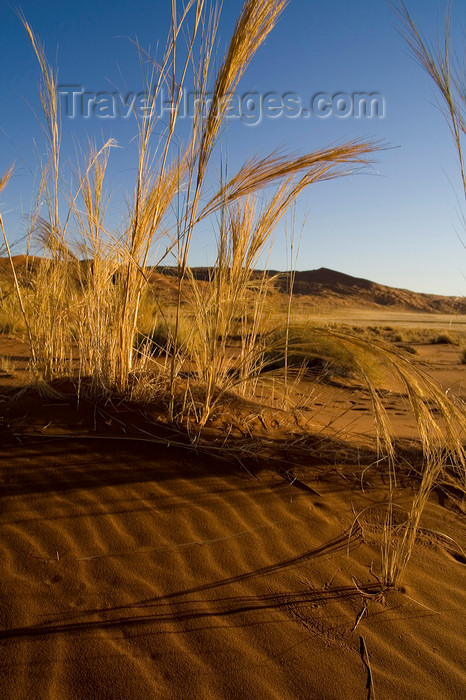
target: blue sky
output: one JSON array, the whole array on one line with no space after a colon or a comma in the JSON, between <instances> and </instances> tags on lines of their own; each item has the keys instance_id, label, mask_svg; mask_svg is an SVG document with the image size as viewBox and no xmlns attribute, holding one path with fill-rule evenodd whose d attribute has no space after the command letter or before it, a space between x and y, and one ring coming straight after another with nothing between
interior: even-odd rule
<instances>
[{"instance_id":1,"label":"blue sky","mask_svg":"<svg viewBox=\"0 0 466 700\"><path fill-rule=\"evenodd\" d=\"M318 93L376 92L384 96L384 118L326 117L264 119L253 127L242 120L230 120L223 141L231 174L252 153L265 154L279 146L290 151L306 152L352 138L383 139L390 147L377 155L378 164L354 176L312 186L302 195L297 208L296 233L299 237L304 220L298 269L309 269L324 266L393 286L441 294L464 295L466 288L466 253L456 234L464 235L457 209L461 185L451 138L428 78L412 59L397 30L395 17L386 0L325 0L291 0L279 22L253 60L238 89L241 95L251 90L261 94L294 92L307 102ZM24 0L18 4L45 47L50 62L59 66L59 84L79 85L89 92L141 90L139 62L132 40L137 37L143 47L163 45L169 28L170 0L138 0L133 3L82 0L78 2ZM38 106L39 69L29 42L12 4L0 0L0 171L15 161L15 176L0 198L9 237L14 241L22 237L32 197L32 174L37 166L37 154L44 154L44 142L33 112ZM88 133L97 139L114 137L121 147L111 154L109 186L112 196L108 215L115 223L124 213L126 196L132 191L136 160L134 119L67 118L63 117L63 164L73 157L76 142L85 148ZM408 8L427 36L434 37L443 20L443 0L407 0ZM191 253L191 265L205 265L213 260L214 223L206 223L203 230L196 231ZM227 44L243 2L230 0L224 4L218 37L221 53ZM284 269L287 258L283 225L277 229L270 267ZM458 27L466 25L465 2L455 3L455 31L463 41ZM212 160L212 179L220 166L218 150Z\"/></svg>"}]
</instances>

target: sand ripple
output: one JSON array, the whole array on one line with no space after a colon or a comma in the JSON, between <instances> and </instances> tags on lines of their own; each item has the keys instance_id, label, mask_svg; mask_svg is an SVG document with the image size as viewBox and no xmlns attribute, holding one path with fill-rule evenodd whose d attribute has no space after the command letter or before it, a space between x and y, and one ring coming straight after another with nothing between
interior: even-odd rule
<instances>
[{"instance_id":1,"label":"sand ripple","mask_svg":"<svg viewBox=\"0 0 466 700\"><path fill-rule=\"evenodd\" d=\"M373 587L368 571L371 559L378 557L378 543L356 534L349 543L348 530L353 518L352 504L361 509L376 501L377 493L319 483L320 496L297 490L272 471L263 470L257 482L240 469L171 449L125 446L104 442L43 442L31 440L21 447L2 450L0 626L0 696L4 698L174 698L235 698L367 698L367 673L360 655L360 634L365 636L379 698L460 698L466 677L460 650L464 625L464 565L432 539L417 550L411 566L406 593L375 602L356 630L351 631L363 601L352 582L353 575ZM433 504L431 518L442 518L445 528L455 525L454 517Z\"/></svg>"}]
</instances>

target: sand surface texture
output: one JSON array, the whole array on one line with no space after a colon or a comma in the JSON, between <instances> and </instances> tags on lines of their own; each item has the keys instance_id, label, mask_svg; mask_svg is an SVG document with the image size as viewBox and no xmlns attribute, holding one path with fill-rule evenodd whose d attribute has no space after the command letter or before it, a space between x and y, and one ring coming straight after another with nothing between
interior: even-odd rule
<instances>
[{"instance_id":1,"label":"sand surface texture","mask_svg":"<svg viewBox=\"0 0 466 700\"><path fill-rule=\"evenodd\" d=\"M0 494L0 558L0 698L222 699L366 698L442 700L465 697L466 667L464 662L466 529L455 494L438 489L430 499L402 590L379 596L380 549L388 494L385 470L377 467L369 447L351 462L317 446L313 453L297 450L276 456L258 440L256 455L241 463L176 445L177 437L163 422L153 426L154 441L140 432L148 423L134 426L135 416L118 407L113 414L71 398L43 400L29 393L13 401L4 393L1 405ZM371 420L367 397L360 389L325 386L316 391L312 414L314 425L324 425L331 412L345 409L341 425L353 430L359 443L369 436ZM439 380L464 395L464 373L457 348L426 348L418 350ZM397 501L401 520L417 485L409 469L401 478ZM401 398L387 398L400 432L412 436L412 423ZM2 377L5 393L21 372L21 350L5 342L4 355L16 356L16 377Z\"/></svg>"}]
</instances>

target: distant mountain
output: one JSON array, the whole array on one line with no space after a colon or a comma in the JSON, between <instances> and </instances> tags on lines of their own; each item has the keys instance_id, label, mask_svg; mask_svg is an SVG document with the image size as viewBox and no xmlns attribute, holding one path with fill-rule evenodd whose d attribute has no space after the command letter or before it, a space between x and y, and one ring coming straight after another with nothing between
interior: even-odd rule
<instances>
[{"instance_id":1,"label":"distant mountain","mask_svg":"<svg viewBox=\"0 0 466 700\"><path fill-rule=\"evenodd\" d=\"M466 297L458 298L424 293L420 293L379 284L363 278L359 278L323 267L316 270L302 271L296 271L294 282L294 294L317 297L330 303L334 300L342 305L355 306L366 306L391 307L413 311L436 313L466 313ZM289 280L289 273L278 273L280 286L284 292L288 288Z\"/></svg>"},{"instance_id":2,"label":"distant mountain","mask_svg":"<svg viewBox=\"0 0 466 700\"><path fill-rule=\"evenodd\" d=\"M452 297L423 293L382 285L363 278L359 278L327 268L322 267L316 270L295 271L293 291L296 296L305 296L313 299L318 303L328 306L332 305L354 307L389 308L427 313L466 314L466 297ZM156 290L169 302L175 297L177 287L173 278L178 273L175 267L159 267L151 269L151 282ZM279 291L285 292L289 289L290 273L271 270L265 274L276 277L276 286ZM34 269L40 258L27 258L19 254L13 258L17 272L24 272L27 263L29 269ZM195 267L192 271L194 278L208 282L210 278L212 270L206 267ZM12 275L8 258L0 258L0 275L5 278ZM263 271L257 270L252 274L257 278L263 275Z\"/></svg>"}]
</instances>

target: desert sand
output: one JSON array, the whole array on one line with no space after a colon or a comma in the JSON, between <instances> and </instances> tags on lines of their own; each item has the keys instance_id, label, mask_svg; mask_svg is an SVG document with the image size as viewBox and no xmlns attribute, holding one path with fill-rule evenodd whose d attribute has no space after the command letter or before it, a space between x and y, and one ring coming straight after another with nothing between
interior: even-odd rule
<instances>
[{"instance_id":1,"label":"desert sand","mask_svg":"<svg viewBox=\"0 0 466 700\"><path fill-rule=\"evenodd\" d=\"M0 354L15 361L14 377L3 371L1 411L1 478L0 693L3 698L197 698L329 698L464 698L466 671L464 661L466 530L454 490L436 488L428 504L402 590L381 594L377 574L387 496L385 468L377 464L368 399L360 387L300 387L315 394L308 407L318 437L290 448L294 428L272 410L241 434L241 407L235 409L238 427L235 445L249 444L248 456L235 459L235 450L214 452L222 427L211 426L210 448L183 446L183 437L165 424L154 408L80 402L61 384L61 398L44 400L31 392L11 400L27 361L25 347L10 339L1 338ZM442 384L465 397L464 371L457 346L418 346L419 357ZM401 397L391 396L391 410L411 465L401 477L397 500L401 520L415 488L416 445L414 427ZM333 437L323 429L332 413L341 417L332 425Z\"/></svg>"}]
</instances>

